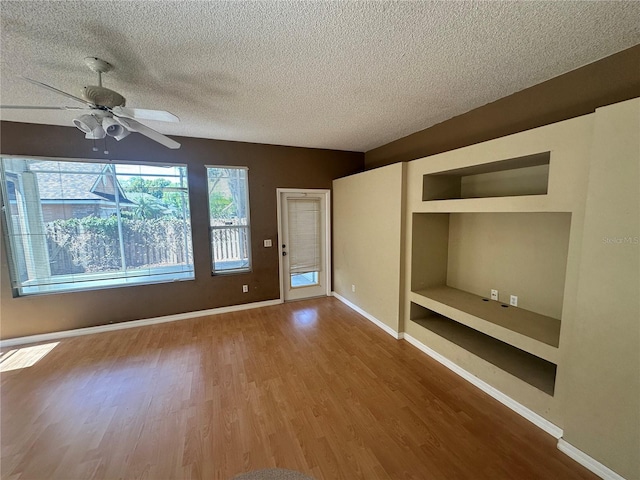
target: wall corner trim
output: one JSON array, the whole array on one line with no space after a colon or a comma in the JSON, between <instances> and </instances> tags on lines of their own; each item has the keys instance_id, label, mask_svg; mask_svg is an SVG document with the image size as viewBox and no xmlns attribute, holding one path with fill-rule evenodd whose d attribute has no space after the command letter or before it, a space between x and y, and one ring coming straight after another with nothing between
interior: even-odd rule
<instances>
[{"instance_id":1,"label":"wall corner trim","mask_svg":"<svg viewBox=\"0 0 640 480\"><path fill-rule=\"evenodd\" d=\"M561 438L557 442L557 448L562 452L604 480L625 480L624 478L612 470Z\"/></svg>"},{"instance_id":2,"label":"wall corner trim","mask_svg":"<svg viewBox=\"0 0 640 480\"><path fill-rule=\"evenodd\" d=\"M98 333L145 326L194 318L204 316L214 315L270 306L277 305L283 303L280 299L264 301L216 308L152 318L121 322L110 324L49 333L29 336L12 338L13 339L0 340L0 348L60 339Z\"/></svg>"},{"instance_id":3,"label":"wall corner trim","mask_svg":"<svg viewBox=\"0 0 640 480\"><path fill-rule=\"evenodd\" d=\"M333 290L332 295L346 305L370 321L390 335L396 339L403 339L403 334L401 331L400 333L394 330L383 322L378 319L351 302L334 291Z\"/></svg>"},{"instance_id":4,"label":"wall corner trim","mask_svg":"<svg viewBox=\"0 0 640 480\"><path fill-rule=\"evenodd\" d=\"M503 404L555 438L560 439L564 433L562 429L531 410L480 379L424 344L407 333L403 333L404 340L413 345L423 352L431 357L498 401Z\"/></svg>"}]
</instances>

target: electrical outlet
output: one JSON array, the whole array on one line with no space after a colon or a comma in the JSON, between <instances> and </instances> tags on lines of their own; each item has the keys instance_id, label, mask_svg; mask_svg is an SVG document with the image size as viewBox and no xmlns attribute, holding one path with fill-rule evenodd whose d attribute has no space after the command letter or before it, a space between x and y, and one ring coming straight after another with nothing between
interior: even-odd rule
<instances>
[{"instance_id":1,"label":"electrical outlet","mask_svg":"<svg viewBox=\"0 0 640 480\"><path fill-rule=\"evenodd\" d=\"M265 239L264 242L264 247L272 247L272 240L270 239Z\"/></svg>"},{"instance_id":2,"label":"electrical outlet","mask_svg":"<svg viewBox=\"0 0 640 480\"><path fill-rule=\"evenodd\" d=\"M352 292L356 292L356 288L354 284L352 284L351 287Z\"/></svg>"},{"instance_id":3,"label":"electrical outlet","mask_svg":"<svg viewBox=\"0 0 640 480\"><path fill-rule=\"evenodd\" d=\"M492 289L491 289L491 299L497 301L498 301L498 290Z\"/></svg>"},{"instance_id":4,"label":"electrical outlet","mask_svg":"<svg viewBox=\"0 0 640 480\"><path fill-rule=\"evenodd\" d=\"M248 285L243 285L242 288L242 292L244 293L248 293L249 290Z\"/></svg>"},{"instance_id":5,"label":"electrical outlet","mask_svg":"<svg viewBox=\"0 0 640 480\"><path fill-rule=\"evenodd\" d=\"M510 295L510 305L516 307L518 306L518 297L515 295Z\"/></svg>"}]
</instances>

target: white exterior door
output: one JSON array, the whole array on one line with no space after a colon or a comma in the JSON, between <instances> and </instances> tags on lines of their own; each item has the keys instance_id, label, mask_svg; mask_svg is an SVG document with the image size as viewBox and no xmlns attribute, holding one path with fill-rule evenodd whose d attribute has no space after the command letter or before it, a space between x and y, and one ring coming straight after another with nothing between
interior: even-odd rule
<instances>
[{"instance_id":1,"label":"white exterior door","mask_svg":"<svg viewBox=\"0 0 640 480\"><path fill-rule=\"evenodd\" d=\"M330 230L328 213L329 209L329 190L306 190L278 189L279 238L281 298L286 301L328 295L330 291Z\"/></svg>"}]
</instances>

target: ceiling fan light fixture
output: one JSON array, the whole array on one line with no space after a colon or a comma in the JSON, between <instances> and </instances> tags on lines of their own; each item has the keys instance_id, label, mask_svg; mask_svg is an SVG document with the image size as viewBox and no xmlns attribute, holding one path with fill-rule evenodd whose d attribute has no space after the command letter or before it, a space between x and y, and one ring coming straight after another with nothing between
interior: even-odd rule
<instances>
[{"instance_id":1,"label":"ceiling fan light fixture","mask_svg":"<svg viewBox=\"0 0 640 480\"><path fill-rule=\"evenodd\" d=\"M128 136L130 132L126 129L124 125L118 119L111 117L105 117L102 122L102 126L105 130L106 134L114 138L118 141Z\"/></svg>"},{"instance_id":2,"label":"ceiling fan light fixture","mask_svg":"<svg viewBox=\"0 0 640 480\"><path fill-rule=\"evenodd\" d=\"M98 127L100 127L100 123L98 121L95 117L91 115L85 114L73 120L73 124L79 129L85 133L88 134Z\"/></svg>"},{"instance_id":3,"label":"ceiling fan light fixture","mask_svg":"<svg viewBox=\"0 0 640 480\"><path fill-rule=\"evenodd\" d=\"M124 138L128 136L130 133L127 129L123 129L121 133L117 135L112 135L112 137L119 141Z\"/></svg>"},{"instance_id":4,"label":"ceiling fan light fixture","mask_svg":"<svg viewBox=\"0 0 640 480\"><path fill-rule=\"evenodd\" d=\"M101 139L105 137L106 133L101 124L99 119L92 115L83 115L73 120L74 125L80 130L85 133L85 138L90 139Z\"/></svg>"},{"instance_id":5,"label":"ceiling fan light fixture","mask_svg":"<svg viewBox=\"0 0 640 480\"><path fill-rule=\"evenodd\" d=\"M85 114L73 119L73 125L84 133L86 139L104 139L109 136L119 141L127 136L132 132L138 133L168 148L175 149L180 148L180 143L141 123L137 119L171 122L179 122L179 118L167 111L125 107L126 100L121 94L102 86L102 74L113 69L113 65L97 57L86 57L85 62L90 69L98 74L98 85L89 85L82 88L82 98L41 82L25 77L20 78L30 83L83 104L83 107L73 107L63 106L59 107L24 105L0 105L0 109L7 108L33 110L89 110L90 114Z\"/></svg>"},{"instance_id":6,"label":"ceiling fan light fixture","mask_svg":"<svg viewBox=\"0 0 640 480\"><path fill-rule=\"evenodd\" d=\"M116 120L119 124L123 126L126 130L131 131L136 131L130 123L129 123L127 118L117 117Z\"/></svg>"},{"instance_id":7,"label":"ceiling fan light fixture","mask_svg":"<svg viewBox=\"0 0 640 480\"><path fill-rule=\"evenodd\" d=\"M103 126L98 125L94 130L85 134L85 138L88 139L101 139L105 138L106 134L105 130L101 127Z\"/></svg>"}]
</instances>

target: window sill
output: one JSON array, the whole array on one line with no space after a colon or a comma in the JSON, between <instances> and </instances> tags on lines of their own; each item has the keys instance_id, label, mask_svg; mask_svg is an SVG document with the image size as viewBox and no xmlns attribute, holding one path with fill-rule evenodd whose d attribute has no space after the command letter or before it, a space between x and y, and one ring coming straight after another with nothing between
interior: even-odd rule
<instances>
[{"instance_id":1,"label":"window sill","mask_svg":"<svg viewBox=\"0 0 640 480\"><path fill-rule=\"evenodd\" d=\"M149 275L144 275L130 276L115 278L97 278L90 280L78 281L77 275L74 282L71 278L66 282L61 278L59 282L47 285L29 286L23 286L17 289L19 297L48 294L56 294L95 290L111 288L125 287L163 283L170 283L180 281L188 281L196 279L192 270L185 272L178 272L156 273Z\"/></svg>"}]
</instances>

